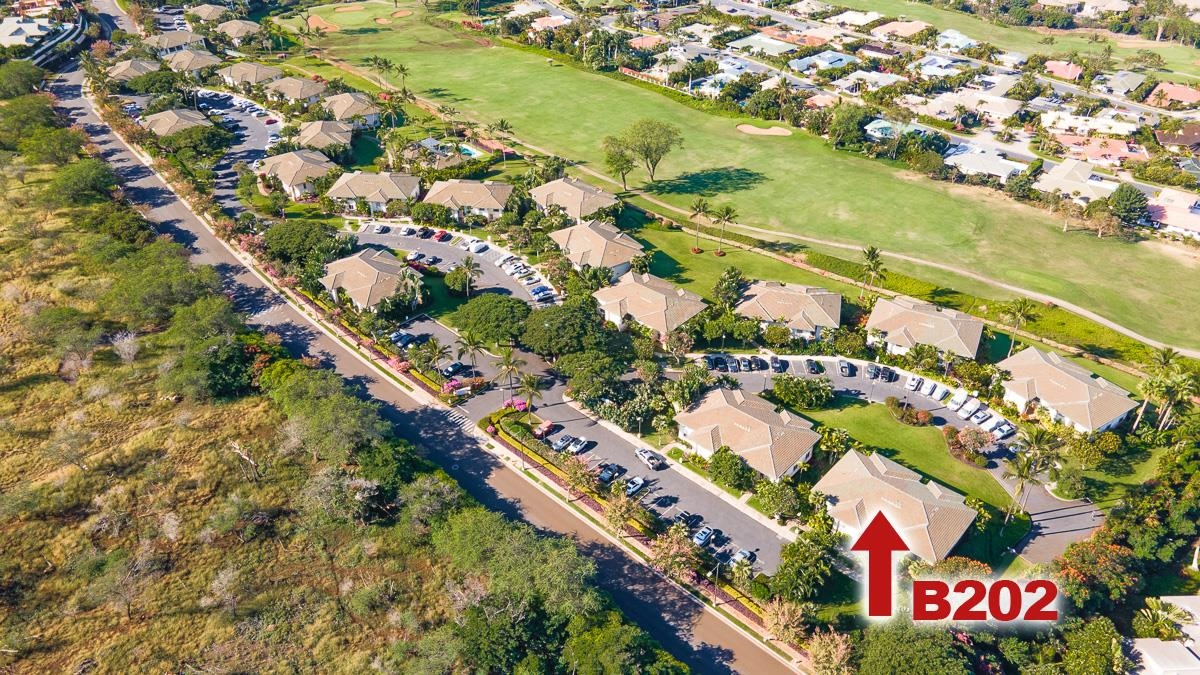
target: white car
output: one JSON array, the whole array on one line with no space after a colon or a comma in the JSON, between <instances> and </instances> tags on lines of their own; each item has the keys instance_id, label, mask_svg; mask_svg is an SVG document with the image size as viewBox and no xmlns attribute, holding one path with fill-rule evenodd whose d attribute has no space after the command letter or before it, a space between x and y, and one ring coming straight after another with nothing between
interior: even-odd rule
<instances>
[{"instance_id":1,"label":"white car","mask_svg":"<svg viewBox=\"0 0 1200 675\"><path fill-rule=\"evenodd\" d=\"M914 374L908 377L906 384L906 389L910 391L917 391L921 386L923 382L923 378Z\"/></svg>"},{"instance_id":2,"label":"white car","mask_svg":"<svg viewBox=\"0 0 1200 675\"><path fill-rule=\"evenodd\" d=\"M977 399L970 397L960 409L958 409L957 414L960 418L965 420L968 419L983 407L983 403Z\"/></svg>"},{"instance_id":3,"label":"white car","mask_svg":"<svg viewBox=\"0 0 1200 675\"><path fill-rule=\"evenodd\" d=\"M639 491L645 486L645 479L639 476L630 479L626 482L625 491L626 496L631 497Z\"/></svg>"},{"instance_id":4,"label":"white car","mask_svg":"<svg viewBox=\"0 0 1200 675\"><path fill-rule=\"evenodd\" d=\"M469 250L472 245L479 240L471 238L465 236L463 240L459 245L460 250Z\"/></svg>"},{"instance_id":5,"label":"white car","mask_svg":"<svg viewBox=\"0 0 1200 675\"><path fill-rule=\"evenodd\" d=\"M966 392L960 390L954 394L953 398L946 404L947 408L953 411L956 411L962 407L970 396Z\"/></svg>"},{"instance_id":6,"label":"white car","mask_svg":"<svg viewBox=\"0 0 1200 675\"><path fill-rule=\"evenodd\" d=\"M418 251L411 251L405 258L405 260L410 262L419 260L424 257L424 254Z\"/></svg>"},{"instance_id":7,"label":"white car","mask_svg":"<svg viewBox=\"0 0 1200 675\"><path fill-rule=\"evenodd\" d=\"M508 255L510 256L501 257L494 262L497 267L503 267L513 261L516 260L516 256Z\"/></svg>"},{"instance_id":8,"label":"white car","mask_svg":"<svg viewBox=\"0 0 1200 675\"><path fill-rule=\"evenodd\" d=\"M981 425L984 431L991 433L995 432L997 428L1008 423L1003 417L995 416L992 419Z\"/></svg>"},{"instance_id":9,"label":"white car","mask_svg":"<svg viewBox=\"0 0 1200 675\"><path fill-rule=\"evenodd\" d=\"M939 383L936 383L934 391L930 396L934 401L940 401L944 399L949 392L949 390L946 386Z\"/></svg>"},{"instance_id":10,"label":"white car","mask_svg":"<svg viewBox=\"0 0 1200 675\"><path fill-rule=\"evenodd\" d=\"M472 253L479 254L487 251L489 247L487 243L480 241L470 246L469 251Z\"/></svg>"}]
</instances>

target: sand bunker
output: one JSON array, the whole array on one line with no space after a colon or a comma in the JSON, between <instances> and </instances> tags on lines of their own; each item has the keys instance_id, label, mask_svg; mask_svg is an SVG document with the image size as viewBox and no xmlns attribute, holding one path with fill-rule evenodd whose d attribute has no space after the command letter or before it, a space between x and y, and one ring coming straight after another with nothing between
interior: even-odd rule
<instances>
[{"instance_id":1,"label":"sand bunker","mask_svg":"<svg viewBox=\"0 0 1200 675\"><path fill-rule=\"evenodd\" d=\"M399 10L392 13L391 16L394 18L401 18L410 16L414 13L410 10Z\"/></svg>"},{"instance_id":2,"label":"sand bunker","mask_svg":"<svg viewBox=\"0 0 1200 675\"><path fill-rule=\"evenodd\" d=\"M339 7L334 10L335 13L341 13L361 11L364 7L361 5L346 5L348 6Z\"/></svg>"},{"instance_id":3,"label":"sand bunker","mask_svg":"<svg viewBox=\"0 0 1200 675\"><path fill-rule=\"evenodd\" d=\"M747 124L739 124L736 129L745 134L763 136L789 136L793 133L791 130L783 127L775 126L768 128L762 128Z\"/></svg>"},{"instance_id":4,"label":"sand bunker","mask_svg":"<svg viewBox=\"0 0 1200 675\"><path fill-rule=\"evenodd\" d=\"M387 25L392 23L390 19L386 18L375 18L374 23L381 25Z\"/></svg>"},{"instance_id":5,"label":"sand bunker","mask_svg":"<svg viewBox=\"0 0 1200 675\"><path fill-rule=\"evenodd\" d=\"M339 31L340 27L339 26L319 16L308 16L307 23L309 28L315 30L320 30L327 33Z\"/></svg>"}]
</instances>

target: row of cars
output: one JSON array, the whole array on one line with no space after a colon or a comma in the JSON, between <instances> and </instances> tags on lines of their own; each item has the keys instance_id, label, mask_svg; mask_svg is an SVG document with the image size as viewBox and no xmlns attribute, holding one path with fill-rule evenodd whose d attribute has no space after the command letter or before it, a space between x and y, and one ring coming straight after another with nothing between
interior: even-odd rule
<instances>
[{"instance_id":1,"label":"row of cars","mask_svg":"<svg viewBox=\"0 0 1200 675\"><path fill-rule=\"evenodd\" d=\"M553 288L546 284L535 269L517 255L503 256L495 261L495 265L500 268L508 275L519 281L524 285L529 287L530 295L534 301L543 304L553 303L557 298Z\"/></svg>"},{"instance_id":2,"label":"row of cars","mask_svg":"<svg viewBox=\"0 0 1200 675\"><path fill-rule=\"evenodd\" d=\"M999 415L993 415L982 401L973 397L965 391L959 390L945 403L946 407L964 420L968 420L979 426L998 442L1014 434L1016 430L1012 424ZM927 380L915 374L910 374L906 382L906 389L926 396L937 402L945 400L950 394L950 389L944 385L933 380Z\"/></svg>"}]
</instances>

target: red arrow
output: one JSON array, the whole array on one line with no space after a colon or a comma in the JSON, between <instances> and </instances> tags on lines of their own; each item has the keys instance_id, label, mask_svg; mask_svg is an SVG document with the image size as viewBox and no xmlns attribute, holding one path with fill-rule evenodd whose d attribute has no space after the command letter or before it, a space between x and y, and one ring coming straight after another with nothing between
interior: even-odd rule
<instances>
[{"instance_id":1,"label":"red arrow","mask_svg":"<svg viewBox=\"0 0 1200 675\"><path fill-rule=\"evenodd\" d=\"M868 616L886 618L892 616L893 563L892 565L893 552L910 550L885 515L879 511L849 550L867 552L867 586Z\"/></svg>"}]
</instances>

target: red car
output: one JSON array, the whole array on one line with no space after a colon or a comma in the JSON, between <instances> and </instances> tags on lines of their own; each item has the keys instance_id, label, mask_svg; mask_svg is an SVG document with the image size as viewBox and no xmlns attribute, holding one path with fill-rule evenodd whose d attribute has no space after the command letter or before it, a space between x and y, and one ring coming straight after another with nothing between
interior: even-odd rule
<instances>
[{"instance_id":1,"label":"red car","mask_svg":"<svg viewBox=\"0 0 1200 675\"><path fill-rule=\"evenodd\" d=\"M442 242L448 241L452 238L452 234L448 232L443 231L440 236L437 237L436 240Z\"/></svg>"},{"instance_id":2,"label":"red car","mask_svg":"<svg viewBox=\"0 0 1200 675\"><path fill-rule=\"evenodd\" d=\"M269 118L264 121L264 124L269 125L278 123L276 122L278 121L272 118Z\"/></svg>"},{"instance_id":3,"label":"red car","mask_svg":"<svg viewBox=\"0 0 1200 675\"><path fill-rule=\"evenodd\" d=\"M442 241L442 237L447 234L445 230L439 230L434 233L432 237L434 241Z\"/></svg>"}]
</instances>

